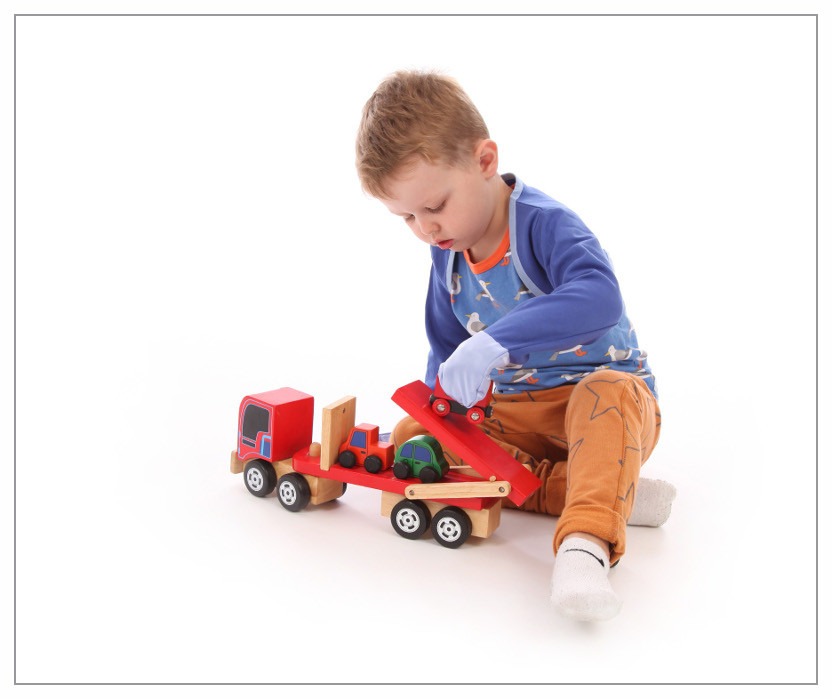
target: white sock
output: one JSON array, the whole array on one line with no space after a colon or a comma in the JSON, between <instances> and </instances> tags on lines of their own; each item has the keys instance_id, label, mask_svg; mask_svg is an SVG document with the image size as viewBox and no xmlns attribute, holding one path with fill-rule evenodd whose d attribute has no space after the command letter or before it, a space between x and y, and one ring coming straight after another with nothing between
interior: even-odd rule
<instances>
[{"instance_id":1,"label":"white sock","mask_svg":"<svg viewBox=\"0 0 832 699\"><path fill-rule=\"evenodd\" d=\"M608 551L591 542L578 537L573 537L563 541L556 555L552 578L551 595L552 602L560 612L571 618L583 621L598 621L611 619L618 614L622 605L620 598L614 592L608 580L608 574L610 567Z\"/></svg>"},{"instance_id":2,"label":"white sock","mask_svg":"<svg viewBox=\"0 0 832 699\"><path fill-rule=\"evenodd\" d=\"M670 516L671 506L676 494L676 488L671 484L665 481L644 478L640 478L632 511L628 521L628 525L658 527L665 523Z\"/></svg>"}]
</instances>

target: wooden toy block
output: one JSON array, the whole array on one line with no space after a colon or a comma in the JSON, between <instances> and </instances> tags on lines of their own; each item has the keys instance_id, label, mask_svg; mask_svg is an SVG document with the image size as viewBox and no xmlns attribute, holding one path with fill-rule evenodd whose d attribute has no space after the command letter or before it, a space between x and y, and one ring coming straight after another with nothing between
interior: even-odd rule
<instances>
[{"instance_id":1,"label":"wooden toy block","mask_svg":"<svg viewBox=\"0 0 832 699\"><path fill-rule=\"evenodd\" d=\"M352 396L347 396L323 408L322 415L322 425L320 463L320 468L325 471L336 463L340 447L347 438L355 424L356 404L356 398Z\"/></svg>"},{"instance_id":2,"label":"wooden toy block","mask_svg":"<svg viewBox=\"0 0 832 699\"><path fill-rule=\"evenodd\" d=\"M284 459L273 464L278 479L284 475L288 473L294 472L292 464L292 459Z\"/></svg>"},{"instance_id":3,"label":"wooden toy block","mask_svg":"<svg viewBox=\"0 0 832 699\"><path fill-rule=\"evenodd\" d=\"M343 494L344 484L340 482L324 478L302 474L309 485L311 498L310 504L317 505L334 500ZM293 467L293 459L287 459L274 463L276 474L278 479L288 473L296 472ZM313 456L318 455L313 453L319 451L320 445L317 443L313 443L309 449L309 454Z\"/></svg>"},{"instance_id":4,"label":"wooden toy block","mask_svg":"<svg viewBox=\"0 0 832 699\"><path fill-rule=\"evenodd\" d=\"M306 477L310 484L311 494L311 505L318 505L335 500L341 496L344 492L345 484L340 482L322 478Z\"/></svg>"}]
</instances>

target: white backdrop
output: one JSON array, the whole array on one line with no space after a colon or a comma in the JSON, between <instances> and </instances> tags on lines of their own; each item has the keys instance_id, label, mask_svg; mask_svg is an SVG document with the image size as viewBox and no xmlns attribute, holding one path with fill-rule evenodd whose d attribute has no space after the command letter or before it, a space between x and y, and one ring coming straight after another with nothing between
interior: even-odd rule
<instances>
[{"instance_id":1,"label":"white backdrop","mask_svg":"<svg viewBox=\"0 0 832 699\"><path fill-rule=\"evenodd\" d=\"M815 17L137 17L25 16L16 23L16 461L4 502L15 505L15 680L25 682L813 682L816 668L815 243ZM292 516L271 499L255 500L228 470L238 403L244 394L289 385L315 395L318 408L348 393L358 396L358 418L390 429L401 412L388 398L396 387L424 375L422 311L429 253L384 207L360 193L353 166L354 135L363 103L383 76L400 67L438 68L456 76L477 103L501 149L501 167L566 203L583 217L615 260L629 310L660 383L664 440L643 472L678 485L674 514L662 530L631 530L629 553L612 578L626 605L619 618L595 628L564 622L548 606L553 519L508 512L494 538L449 552L431 541L405 542L378 513L378 494L353 487L339 503Z\"/></svg>"}]
</instances>

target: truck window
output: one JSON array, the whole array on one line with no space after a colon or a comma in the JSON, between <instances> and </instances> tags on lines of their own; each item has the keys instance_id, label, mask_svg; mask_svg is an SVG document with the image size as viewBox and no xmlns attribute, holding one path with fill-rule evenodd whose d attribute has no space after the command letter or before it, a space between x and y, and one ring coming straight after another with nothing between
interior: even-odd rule
<instances>
[{"instance_id":1,"label":"truck window","mask_svg":"<svg viewBox=\"0 0 832 699\"><path fill-rule=\"evenodd\" d=\"M350 441L350 446L363 449L366 448L367 442L367 437L366 433L360 431L356 431Z\"/></svg>"},{"instance_id":2,"label":"truck window","mask_svg":"<svg viewBox=\"0 0 832 699\"><path fill-rule=\"evenodd\" d=\"M255 446L257 435L262 432L269 433L269 411L261 406L250 404L245 409L243 418L242 431L242 436L243 442L249 446Z\"/></svg>"},{"instance_id":3,"label":"truck window","mask_svg":"<svg viewBox=\"0 0 832 699\"><path fill-rule=\"evenodd\" d=\"M431 452L426 448L422 446L416 445L415 450L415 457L417 460L429 463L431 462Z\"/></svg>"}]
</instances>

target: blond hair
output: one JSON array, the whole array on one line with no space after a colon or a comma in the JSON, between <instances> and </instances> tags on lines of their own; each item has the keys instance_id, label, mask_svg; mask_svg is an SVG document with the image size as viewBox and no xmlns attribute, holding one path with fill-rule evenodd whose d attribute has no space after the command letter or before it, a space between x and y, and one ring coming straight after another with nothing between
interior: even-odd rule
<instances>
[{"instance_id":1,"label":"blond hair","mask_svg":"<svg viewBox=\"0 0 832 699\"><path fill-rule=\"evenodd\" d=\"M477 108L455 80L434 72L410 71L398 71L383 81L364 106L356 142L356 165L362 188L373 197L386 196L385 184L398 168L415 158L423 158L428 162L455 166L472 156L476 143L490 137L487 127Z\"/></svg>"}]
</instances>

